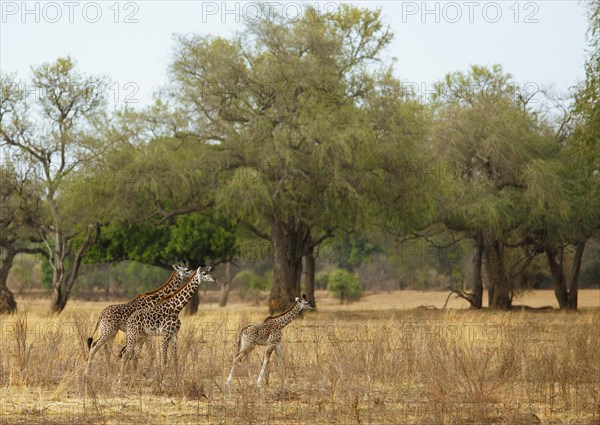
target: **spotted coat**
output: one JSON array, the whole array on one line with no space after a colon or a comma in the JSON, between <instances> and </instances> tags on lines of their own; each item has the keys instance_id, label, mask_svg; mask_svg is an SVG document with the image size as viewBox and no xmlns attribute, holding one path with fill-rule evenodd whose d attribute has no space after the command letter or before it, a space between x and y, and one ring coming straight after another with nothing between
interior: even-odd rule
<instances>
[{"instance_id":1,"label":"spotted coat","mask_svg":"<svg viewBox=\"0 0 600 425\"><path fill-rule=\"evenodd\" d=\"M193 274L191 270L184 266L176 265L172 265L174 271L166 283L155 290L138 295L135 299L123 304L117 304L106 307L100 314L93 333L99 329L99 335L96 341L93 340L93 336L88 338L88 346L90 350L88 357L87 371L95 355L100 348L106 344L108 348L107 352L108 358L110 355L112 342L119 330L125 332L127 319L137 310L157 305L160 300L175 292L186 279Z\"/></svg>"},{"instance_id":2,"label":"spotted coat","mask_svg":"<svg viewBox=\"0 0 600 425\"><path fill-rule=\"evenodd\" d=\"M149 337L162 335L161 347L162 351L162 369L166 366L168 348L171 343L177 378L178 376L176 342L177 334L181 326L179 314L199 287L202 281L216 282L210 273L212 267L199 267L192 277L188 282L173 294L162 300L155 306L135 311L127 320L126 346L121 351L122 360L121 369L121 377L127 363L133 358L135 367L143 344L147 342Z\"/></svg>"},{"instance_id":3,"label":"spotted coat","mask_svg":"<svg viewBox=\"0 0 600 425\"><path fill-rule=\"evenodd\" d=\"M232 367L227 382L228 385L232 379L236 363L242 360L257 346L267 346L267 348L261 371L258 378L257 385L262 385L266 373L268 381L268 367L271 354L275 350L281 369L281 384L283 388L285 380L285 372L281 350L282 330L286 326L303 310L308 310L313 308L306 299L297 297L291 307L280 315L267 317L262 323L253 323L243 328L238 337L238 350L234 357Z\"/></svg>"}]
</instances>

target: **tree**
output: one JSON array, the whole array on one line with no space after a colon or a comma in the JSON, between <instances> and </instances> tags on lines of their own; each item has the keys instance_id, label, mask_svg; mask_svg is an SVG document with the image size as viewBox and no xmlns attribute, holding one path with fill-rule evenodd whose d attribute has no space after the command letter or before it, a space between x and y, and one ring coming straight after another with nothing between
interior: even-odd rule
<instances>
[{"instance_id":1,"label":"tree","mask_svg":"<svg viewBox=\"0 0 600 425\"><path fill-rule=\"evenodd\" d=\"M256 304L258 304L260 300L260 292L269 289L269 281L263 276L257 274L250 270L242 270L233 278L233 282L237 283L240 287L240 293L243 298L247 300L251 300Z\"/></svg>"},{"instance_id":2,"label":"tree","mask_svg":"<svg viewBox=\"0 0 600 425\"><path fill-rule=\"evenodd\" d=\"M559 130L571 125L572 130L558 132L556 143L557 154L550 160L533 162L528 169L527 201L528 208L526 229L545 253L559 308L571 310L577 309L579 272L587 240L597 234L600 227L600 71L600 1L595 1L588 4L590 53L586 63L586 79L575 94L575 103L571 113L565 116Z\"/></svg>"},{"instance_id":3,"label":"tree","mask_svg":"<svg viewBox=\"0 0 600 425\"><path fill-rule=\"evenodd\" d=\"M538 253L538 249L528 247L528 240L515 232L526 219L526 209L522 198L527 185L527 166L535 159L549 158L556 150L550 128L529 106L530 97L516 86L499 65L489 68L473 66L468 73L457 72L447 75L443 82L439 83L434 101L435 125L433 136L435 149L441 153L438 158L443 168L453 172L444 174L445 180L439 183L443 194L438 203L439 218L449 228L474 238L478 252L476 265L480 268L479 252L484 254L486 267L490 280L490 307L507 310L511 308L515 280ZM481 305L480 270L476 268L475 305ZM508 260L511 256L515 257L510 265Z\"/></svg>"},{"instance_id":4,"label":"tree","mask_svg":"<svg viewBox=\"0 0 600 425\"><path fill-rule=\"evenodd\" d=\"M31 84L37 95L34 103L29 97L24 84L5 74L2 78L2 92L0 118L0 145L17 154L31 171L31 179L43 188L42 197L47 215L37 230L44 244L47 256L53 269L52 287L53 291L51 309L54 313L60 313L65 307L85 253L98 235L100 225L90 217L81 221L73 220L68 209L69 205L61 200L69 182L98 148L98 140L94 138L94 124L103 111L106 84L103 79L78 73L72 60L66 56L53 63L46 63L34 68Z\"/></svg>"},{"instance_id":5,"label":"tree","mask_svg":"<svg viewBox=\"0 0 600 425\"><path fill-rule=\"evenodd\" d=\"M374 138L363 106L374 84L368 70L381 60L381 52L391 40L391 34L379 20L380 13L343 5L334 13L321 14L308 7L301 18L290 24L281 16L274 16L249 25L244 33L232 40L200 36L180 38L171 71L175 85L174 96L188 113L199 139L211 142L222 174L217 201L219 208L239 219L259 237L270 241L273 255L274 281L269 300L269 310L273 313L284 310L300 292L302 258L341 227L351 228L361 219L360 196L355 187L362 177L360 164L369 152L368 145Z\"/></svg>"},{"instance_id":6,"label":"tree","mask_svg":"<svg viewBox=\"0 0 600 425\"><path fill-rule=\"evenodd\" d=\"M112 261L131 260L168 268L173 261L187 260L191 264L228 261L236 252L235 244L236 236L235 224L213 210L217 182L216 165L209 145L190 132L187 118L160 98L156 98L154 105L138 112L127 108L116 112L103 131L104 138L111 141L109 147L91 163L78 189L79 194L95 204L103 221L112 224L102 233L97 255L89 257L93 261ZM188 304L188 312L193 313L197 310L199 299L196 292ZM221 281L222 293L226 295L230 281Z\"/></svg>"},{"instance_id":7,"label":"tree","mask_svg":"<svg viewBox=\"0 0 600 425\"><path fill-rule=\"evenodd\" d=\"M40 241L35 231L41 215L40 194L26 175L20 175L9 160L0 165L0 249L1 256L0 273L0 314L16 312L17 304L12 293L7 285L8 275L13 263L14 258L20 253L35 254L41 254L45 251L38 245Z\"/></svg>"},{"instance_id":8,"label":"tree","mask_svg":"<svg viewBox=\"0 0 600 425\"><path fill-rule=\"evenodd\" d=\"M355 274L342 269L338 269L329 273L327 279L327 290L332 293L335 297L340 299L340 304L349 301L355 301L361 298L362 292L361 281Z\"/></svg>"},{"instance_id":9,"label":"tree","mask_svg":"<svg viewBox=\"0 0 600 425\"><path fill-rule=\"evenodd\" d=\"M95 262L135 261L168 269L172 268L170 264L182 261L194 266L209 263L217 263L227 261L236 253L236 235L233 223L208 211L178 215L170 221L160 225L152 224L136 224L112 223L103 229L95 245L90 248L85 260ZM197 312L199 301L197 294L189 302L188 313L193 314Z\"/></svg>"}]
</instances>

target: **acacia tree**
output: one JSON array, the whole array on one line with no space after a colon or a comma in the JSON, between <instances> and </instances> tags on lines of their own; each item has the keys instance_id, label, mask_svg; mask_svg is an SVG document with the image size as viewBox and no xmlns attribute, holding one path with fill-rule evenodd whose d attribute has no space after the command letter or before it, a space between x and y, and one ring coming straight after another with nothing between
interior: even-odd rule
<instances>
[{"instance_id":1,"label":"acacia tree","mask_svg":"<svg viewBox=\"0 0 600 425\"><path fill-rule=\"evenodd\" d=\"M98 235L99 225L93 220L85 222L72 220L61 199L64 194L66 185L76 174L97 146L97 140L92 137L94 120L103 113L105 83L102 79L78 73L72 60L68 57L59 59L53 63L46 63L34 68L31 84L37 94L32 98L28 93L26 83L19 82L13 76L2 76L2 85L0 121L0 145L16 153L26 168L31 169L31 179L42 188L42 198L47 214L36 228L45 248L45 253L53 269L51 310L58 314L64 309L86 251Z\"/></svg>"},{"instance_id":2,"label":"acacia tree","mask_svg":"<svg viewBox=\"0 0 600 425\"><path fill-rule=\"evenodd\" d=\"M576 92L573 110L564 118L559 130L564 129L570 121L572 129L571 133L562 131L556 141L557 156L545 161L536 161L528 168L529 184L527 195L528 210L526 228L545 253L559 307L570 310L577 309L579 272L587 240L597 234L600 227L600 52L600 0L588 4L590 53L586 63L586 79Z\"/></svg>"},{"instance_id":3,"label":"acacia tree","mask_svg":"<svg viewBox=\"0 0 600 425\"><path fill-rule=\"evenodd\" d=\"M538 253L538 249L530 247L528 239L516 233L517 228L526 220L526 210L522 197L527 185L527 168L532 160L548 158L555 147L550 129L528 105L530 98L511 81L511 77L498 66L487 68L474 66L468 73L451 73L438 85L435 100L436 123L433 135L436 150L440 152L439 161L454 170L454 177L446 181L444 194L439 205L439 218L451 229L466 233L476 240L477 266L481 267L483 255L490 280L490 307L507 310L511 307L515 280ZM481 306L481 271L476 269L475 304ZM510 256L515 257L518 250L524 254L509 264Z\"/></svg>"},{"instance_id":4,"label":"acacia tree","mask_svg":"<svg viewBox=\"0 0 600 425\"><path fill-rule=\"evenodd\" d=\"M579 272L587 240L597 234L600 227L600 180L594 170L593 162L597 160L593 156L582 159L577 152L577 140L569 139L563 144L555 158L543 161L536 161L528 167L529 182L525 197L527 208L526 219L523 224L523 230L545 254L559 308L571 310L577 309Z\"/></svg>"},{"instance_id":5,"label":"acacia tree","mask_svg":"<svg viewBox=\"0 0 600 425\"><path fill-rule=\"evenodd\" d=\"M171 71L175 85L174 95L187 112L200 139L211 141L221 171L218 203L221 208L240 220L259 237L270 241L273 255L274 283L269 300L269 311L282 311L299 292L303 257L341 227L351 227L361 218L360 195L355 184L360 178L361 162L368 152L368 146L374 139L372 129L367 119L364 104L374 85L367 69L381 59L382 50L391 41L391 34L380 21L379 13L343 5L336 13L320 14L312 8L305 9L302 17L291 24L279 15L249 25L244 33L232 39L197 36L180 38Z\"/></svg>"},{"instance_id":6,"label":"acacia tree","mask_svg":"<svg viewBox=\"0 0 600 425\"><path fill-rule=\"evenodd\" d=\"M36 227L39 223L42 210L40 203L40 193L35 190L35 186L27 178L27 173L19 174L9 159L3 158L6 162L0 166L0 249L1 256L0 273L0 314L16 312L17 304L12 293L7 285L8 275L13 263L14 258L19 254L44 254L45 252L38 244L40 240L36 233Z\"/></svg>"},{"instance_id":7,"label":"acacia tree","mask_svg":"<svg viewBox=\"0 0 600 425\"><path fill-rule=\"evenodd\" d=\"M215 213L213 207L216 181L214 177L215 165L207 145L189 132L185 117L158 98L153 105L141 111L126 109L117 111L103 130L103 136L111 145L87 167L85 178L78 180L72 192L96 206L96 215L109 224L102 232L87 260L97 262L136 261L169 269L173 262L186 261L191 265L207 262L216 263L226 261L234 255L236 236L234 223ZM199 299L197 293L190 300L188 312L193 313L197 310ZM222 282L223 293L227 291L227 282Z\"/></svg>"}]
</instances>

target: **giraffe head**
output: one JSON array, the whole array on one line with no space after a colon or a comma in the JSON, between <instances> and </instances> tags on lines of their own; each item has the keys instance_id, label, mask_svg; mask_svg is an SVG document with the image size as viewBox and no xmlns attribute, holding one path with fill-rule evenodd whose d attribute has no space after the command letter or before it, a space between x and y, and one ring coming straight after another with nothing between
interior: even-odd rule
<instances>
[{"instance_id":1,"label":"giraffe head","mask_svg":"<svg viewBox=\"0 0 600 425\"><path fill-rule=\"evenodd\" d=\"M301 310L311 310L315 308L309 303L304 294L302 297L303 298L297 297L295 299L296 303L299 304Z\"/></svg>"},{"instance_id":2,"label":"giraffe head","mask_svg":"<svg viewBox=\"0 0 600 425\"><path fill-rule=\"evenodd\" d=\"M184 278L191 276L193 273L193 271L185 265L172 265L172 268L176 271L179 276L179 277Z\"/></svg>"},{"instance_id":3,"label":"giraffe head","mask_svg":"<svg viewBox=\"0 0 600 425\"><path fill-rule=\"evenodd\" d=\"M209 273L213 271L213 266L200 266L196 271L194 278L198 283L202 281L205 281L213 283L216 281L214 277Z\"/></svg>"}]
</instances>

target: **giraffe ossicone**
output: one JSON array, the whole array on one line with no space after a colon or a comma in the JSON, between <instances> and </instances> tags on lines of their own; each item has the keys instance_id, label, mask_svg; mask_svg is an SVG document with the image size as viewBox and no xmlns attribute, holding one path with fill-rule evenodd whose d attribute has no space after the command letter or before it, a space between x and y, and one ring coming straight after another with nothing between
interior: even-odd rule
<instances>
[{"instance_id":1,"label":"giraffe ossicone","mask_svg":"<svg viewBox=\"0 0 600 425\"><path fill-rule=\"evenodd\" d=\"M313 310L312 305L303 297L296 297L294 303L284 312L275 316L269 316L261 323L253 323L243 328L238 337L238 350L234 357L230 373L226 383L229 385L233 377L234 370L237 362L241 362L257 346L267 346L267 348L260 373L256 385L261 386L266 378L268 384L268 370L270 357L273 351L275 351L280 368L281 376L281 389L285 384L285 369L282 351L281 350L282 330L286 326L303 310ZM250 371L248 362L248 375L250 380Z\"/></svg>"}]
</instances>

